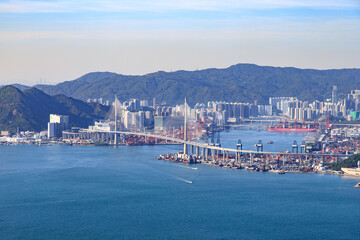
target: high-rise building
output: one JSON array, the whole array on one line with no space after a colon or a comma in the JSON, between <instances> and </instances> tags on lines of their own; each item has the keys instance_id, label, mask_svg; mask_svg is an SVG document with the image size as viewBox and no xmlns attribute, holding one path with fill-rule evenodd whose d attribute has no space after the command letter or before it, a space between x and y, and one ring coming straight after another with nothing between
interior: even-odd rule
<instances>
[{"instance_id":1,"label":"high-rise building","mask_svg":"<svg viewBox=\"0 0 360 240\"><path fill-rule=\"evenodd\" d=\"M334 85L332 91L332 103L337 103L338 102L337 95L337 87L338 86Z\"/></svg>"},{"instance_id":2,"label":"high-rise building","mask_svg":"<svg viewBox=\"0 0 360 240\"><path fill-rule=\"evenodd\" d=\"M64 115L50 114L50 121L48 124L48 138L50 138L57 137L57 138L62 136L62 131L69 129L69 116Z\"/></svg>"},{"instance_id":3,"label":"high-rise building","mask_svg":"<svg viewBox=\"0 0 360 240\"><path fill-rule=\"evenodd\" d=\"M143 129L145 121L145 114L143 111L135 112L126 111L124 112L124 116L123 123L125 128L128 129L139 130Z\"/></svg>"},{"instance_id":4,"label":"high-rise building","mask_svg":"<svg viewBox=\"0 0 360 240\"><path fill-rule=\"evenodd\" d=\"M153 108L156 109L156 99L157 98L153 97Z\"/></svg>"}]
</instances>

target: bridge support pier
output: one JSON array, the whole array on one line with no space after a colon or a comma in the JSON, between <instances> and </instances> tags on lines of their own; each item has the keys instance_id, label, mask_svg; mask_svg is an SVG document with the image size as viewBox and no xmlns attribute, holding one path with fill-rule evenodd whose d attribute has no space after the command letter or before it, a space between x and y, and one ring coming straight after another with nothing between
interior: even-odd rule
<instances>
[{"instance_id":1,"label":"bridge support pier","mask_svg":"<svg viewBox=\"0 0 360 240\"><path fill-rule=\"evenodd\" d=\"M199 146L196 146L196 155L198 158L199 154Z\"/></svg>"}]
</instances>

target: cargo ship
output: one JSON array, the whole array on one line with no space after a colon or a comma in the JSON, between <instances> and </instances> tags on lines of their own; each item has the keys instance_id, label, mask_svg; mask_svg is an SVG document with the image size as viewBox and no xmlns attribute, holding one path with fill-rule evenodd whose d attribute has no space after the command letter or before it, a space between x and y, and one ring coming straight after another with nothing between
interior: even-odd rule
<instances>
[{"instance_id":1,"label":"cargo ship","mask_svg":"<svg viewBox=\"0 0 360 240\"><path fill-rule=\"evenodd\" d=\"M299 124L300 123L295 122L291 124L290 124L286 121L284 122L280 121L278 125L268 126L266 127L267 131L282 132L298 132L302 133L313 132L317 131L319 125L314 122L313 124L305 124L304 122Z\"/></svg>"},{"instance_id":2,"label":"cargo ship","mask_svg":"<svg viewBox=\"0 0 360 240\"><path fill-rule=\"evenodd\" d=\"M273 126L271 127L267 127L268 132L269 131L284 132L305 132L303 133L310 132L314 132L318 129L312 128L293 128L289 127L285 128Z\"/></svg>"}]
</instances>

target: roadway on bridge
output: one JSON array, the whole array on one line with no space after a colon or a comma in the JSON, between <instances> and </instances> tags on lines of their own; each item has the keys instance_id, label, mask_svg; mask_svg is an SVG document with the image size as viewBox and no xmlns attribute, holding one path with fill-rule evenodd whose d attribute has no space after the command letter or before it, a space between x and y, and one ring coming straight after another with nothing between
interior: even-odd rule
<instances>
[{"instance_id":1,"label":"roadway on bridge","mask_svg":"<svg viewBox=\"0 0 360 240\"><path fill-rule=\"evenodd\" d=\"M167 136L151 134L144 132L119 131L101 131L91 130L85 129L87 130L83 132L92 133L105 133L130 135L134 135L155 138L180 143L193 146L198 147L216 150L220 151L233 152L243 153L260 154L264 154L275 155L279 154L284 155L293 155L314 156L326 156L341 157L345 157L349 155L343 154L319 154L303 153L281 152L261 152L249 150L242 150L212 146L207 144L191 141L187 141L180 139Z\"/></svg>"}]
</instances>

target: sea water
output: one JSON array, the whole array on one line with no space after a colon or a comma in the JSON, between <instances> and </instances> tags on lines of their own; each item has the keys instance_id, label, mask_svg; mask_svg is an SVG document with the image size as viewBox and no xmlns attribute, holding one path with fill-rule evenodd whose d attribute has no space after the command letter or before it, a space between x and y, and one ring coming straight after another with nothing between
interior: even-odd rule
<instances>
[{"instance_id":1,"label":"sea water","mask_svg":"<svg viewBox=\"0 0 360 240\"><path fill-rule=\"evenodd\" d=\"M44 146L15 145L0 147L0 239L186 239L360 239L360 190L352 187L360 180L333 175L311 174L288 174L283 175L230 169L198 164L190 165L159 160L154 160L159 154L176 152L182 149L182 145L152 146L121 146L117 147L73 146L54 145ZM255 150L253 145L261 139L264 144L264 151L279 151L290 150L294 139L300 143L305 135L292 133L284 134L243 129L221 133L221 142L226 147L236 147L237 139L241 139L245 149ZM275 144L266 144L271 140Z\"/></svg>"}]
</instances>

